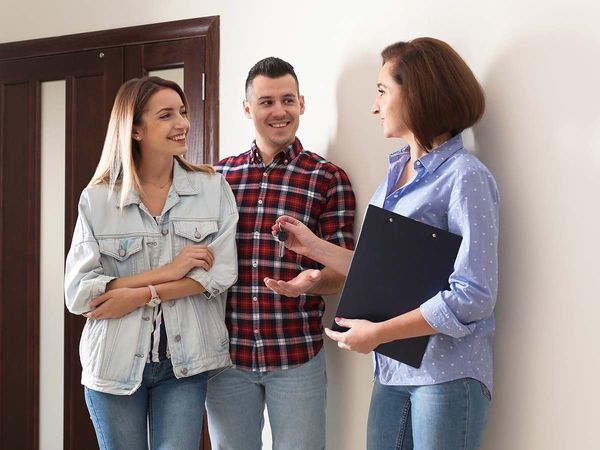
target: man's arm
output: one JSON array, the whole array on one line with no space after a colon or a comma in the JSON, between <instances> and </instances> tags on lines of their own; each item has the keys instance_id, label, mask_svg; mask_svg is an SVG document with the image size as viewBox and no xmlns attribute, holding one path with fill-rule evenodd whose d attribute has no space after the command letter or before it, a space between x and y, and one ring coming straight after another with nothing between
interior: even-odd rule
<instances>
[{"instance_id":1,"label":"man's arm","mask_svg":"<svg viewBox=\"0 0 600 450\"><path fill-rule=\"evenodd\" d=\"M264 282L270 289L279 294L289 297L297 297L304 293L316 295L328 295L337 293L342 289L345 279L345 275L342 275L327 267L321 270L313 269L308 269L303 271L297 276L289 281L277 280L270 278L265 278Z\"/></svg>"}]
</instances>

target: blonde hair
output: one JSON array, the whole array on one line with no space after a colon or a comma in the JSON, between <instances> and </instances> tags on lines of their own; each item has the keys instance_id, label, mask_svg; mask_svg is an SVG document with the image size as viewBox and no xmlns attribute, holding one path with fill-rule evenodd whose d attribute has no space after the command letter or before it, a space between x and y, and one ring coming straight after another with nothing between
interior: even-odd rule
<instances>
[{"instance_id":1,"label":"blonde hair","mask_svg":"<svg viewBox=\"0 0 600 450\"><path fill-rule=\"evenodd\" d=\"M137 171L137 165L141 157L139 143L132 138L133 125L141 125L141 117L150 98L157 92L163 89L171 89L178 93L187 111L188 103L182 88L174 82L157 77L144 77L129 80L120 87L113 106L99 164L88 186L107 183L109 187L109 198L113 193L117 185L120 192L119 205L122 210L130 191L142 191L140 180ZM209 165L195 165L186 161L180 156L174 156L175 160L186 170L215 174L214 169Z\"/></svg>"}]
</instances>

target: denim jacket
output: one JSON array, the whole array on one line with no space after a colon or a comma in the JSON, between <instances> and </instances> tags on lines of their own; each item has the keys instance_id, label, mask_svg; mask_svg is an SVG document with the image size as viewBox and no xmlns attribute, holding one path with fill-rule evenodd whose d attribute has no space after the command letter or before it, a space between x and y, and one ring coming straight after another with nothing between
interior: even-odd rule
<instances>
[{"instance_id":1,"label":"denim jacket","mask_svg":"<svg viewBox=\"0 0 600 450\"><path fill-rule=\"evenodd\" d=\"M116 278L151 270L150 257L154 256L153 267L162 266L172 261L185 245L206 243L216 256L209 272L198 268L186 274L207 289L203 294L186 297L164 303L163 311L174 374L179 378L231 365L228 334L225 324L225 306L227 290L237 279L237 256L235 238L238 215L235 200L228 184L221 175L187 171L174 161L173 182L164 207L159 226L135 192L130 193L121 212L118 191L108 198L108 186L104 184L86 188L81 194L78 219L66 263L65 278L66 307L74 314L81 314L90 310L88 302L105 292L107 283ZM83 370L81 384L98 391L121 395L131 394L139 387L150 346L153 322L151 306L143 306L118 319L97 320L87 319L80 342L80 357Z\"/></svg>"}]
</instances>

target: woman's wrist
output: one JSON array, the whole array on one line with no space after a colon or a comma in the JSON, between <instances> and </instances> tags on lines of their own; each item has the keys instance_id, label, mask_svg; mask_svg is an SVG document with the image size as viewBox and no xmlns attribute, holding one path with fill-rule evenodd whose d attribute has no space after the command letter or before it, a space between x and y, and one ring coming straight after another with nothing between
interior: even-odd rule
<instances>
[{"instance_id":1,"label":"woman's wrist","mask_svg":"<svg viewBox=\"0 0 600 450\"><path fill-rule=\"evenodd\" d=\"M137 292L136 291L136 296L138 299L138 306L142 306L147 304L150 300L152 296L150 289L146 286L143 287L135 288Z\"/></svg>"},{"instance_id":2,"label":"woman's wrist","mask_svg":"<svg viewBox=\"0 0 600 450\"><path fill-rule=\"evenodd\" d=\"M155 284L159 284L168 282L173 281L177 281L177 276L173 267L173 262L171 262L160 268L159 267L160 275L160 279L158 282L152 283Z\"/></svg>"}]
</instances>

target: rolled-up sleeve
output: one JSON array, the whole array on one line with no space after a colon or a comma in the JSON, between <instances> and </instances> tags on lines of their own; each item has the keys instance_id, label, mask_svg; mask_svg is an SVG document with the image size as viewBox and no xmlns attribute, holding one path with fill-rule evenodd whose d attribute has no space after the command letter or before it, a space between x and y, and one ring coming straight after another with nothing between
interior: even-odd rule
<instances>
[{"instance_id":1,"label":"rolled-up sleeve","mask_svg":"<svg viewBox=\"0 0 600 450\"><path fill-rule=\"evenodd\" d=\"M214 254L214 262L209 271L199 268L190 271L186 276L201 284L206 290L204 294L209 300L225 291L237 281L238 267L236 243L236 231L238 219L238 212L234 196L228 183L222 175L218 174L213 176L220 177L220 209L218 223L218 229L214 238L208 246Z\"/></svg>"},{"instance_id":2,"label":"rolled-up sleeve","mask_svg":"<svg viewBox=\"0 0 600 450\"><path fill-rule=\"evenodd\" d=\"M78 217L75 228L70 249L66 259L65 276L65 300L67 309L73 314L80 314L90 311L89 301L105 292L107 284L116 277L104 275L100 259L99 245L95 238L88 219L90 208L89 200L85 190L81 196L78 211Z\"/></svg>"},{"instance_id":3,"label":"rolled-up sleeve","mask_svg":"<svg viewBox=\"0 0 600 450\"><path fill-rule=\"evenodd\" d=\"M496 184L491 174L484 167L468 168L457 181L451 193L448 211L448 230L462 236L462 241L449 282L450 289L439 293L421 305L420 310L426 321L440 333L457 338L472 334L478 322L491 316L496 302L498 279L497 245L498 241L498 208L499 202Z\"/></svg>"}]
</instances>

